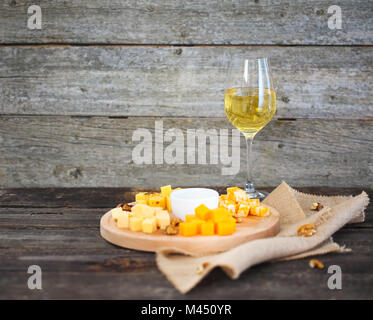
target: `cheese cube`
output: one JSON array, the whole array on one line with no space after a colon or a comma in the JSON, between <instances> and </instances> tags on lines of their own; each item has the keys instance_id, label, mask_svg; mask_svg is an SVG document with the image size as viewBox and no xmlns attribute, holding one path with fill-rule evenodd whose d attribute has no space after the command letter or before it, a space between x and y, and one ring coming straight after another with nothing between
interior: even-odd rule
<instances>
[{"instance_id":1,"label":"cheese cube","mask_svg":"<svg viewBox=\"0 0 373 320\"><path fill-rule=\"evenodd\" d=\"M155 213L155 209L147 205L143 204L135 204L137 205L133 206L131 210L134 216L140 218L149 218L153 217Z\"/></svg>"},{"instance_id":2,"label":"cheese cube","mask_svg":"<svg viewBox=\"0 0 373 320\"><path fill-rule=\"evenodd\" d=\"M137 232L142 231L142 226L143 218L135 217L130 217L129 220L129 226L131 231L133 231Z\"/></svg>"},{"instance_id":3,"label":"cheese cube","mask_svg":"<svg viewBox=\"0 0 373 320\"><path fill-rule=\"evenodd\" d=\"M250 206L244 203L241 203L239 206L239 207L237 211L237 215L240 217L247 217L248 213L249 215L250 210Z\"/></svg>"},{"instance_id":4,"label":"cheese cube","mask_svg":"<svg viewBox=\"0 0 373 320\"><path fill-rule=\"evenodd\" d=\"M139 192L141 193L137 193L135 197L136 203L139 201L144 201L146 202L148 197L146 192Z\"/></svg>"},{"instance_id":5,"label":"cheese cube","mask_svg":"<svg viewBox=\"0 0 373 320\"><path fill-rule=\"evenodd\" d=\"M145 204L146 206L147 202L146 200L145 200L136 200L136 204Z\"/></svg>"},{"instance_id":6,"label":"cheese cube","mask_svg":"<svg viewBox=\"0 0 373 320\"><path fill-rule=\"evenodd\" d=\"M227 220L231 215L223 208L222 207L215 209L211 210L211 217L212 221L216 223L222 221Z\"/></svg>"},{"instance_id":7,"label":"cheese cube","mask_svg":"<svg viewBox=\"0 0 373 320\"><path fill-rule=\"evenodd\" d=\"M166 196L166 200L165 198L166 204L166 210L171 213L172 213L172 210L171 205L170 196Z\"/></svg>"},{"instance_id":8,"label":"cheese cube","mask_svg":"<svg viewBox=\"0 0 373 320\"><path fill-rule=\"evenodd\" d=\"M163 230L167 229L165 228L170 225L170 216L168 212L163 210L161 211L156 212L156 216L157 226Z\"/></svg>"},{"instance_id":9,"label":"cheese cube","mask_svg":"<svg viewBox=\"0 0 373 320\"><path fill-rule=\"evenodd\" d=\"M193 221L194 222L183 222L179 224L179 231L180 235L186 237L193 236L197 235L197 223Z\"/></svg>"},{"instance_id":10,"label":"cheese cube","mask_svg":"<svg viewBox=\"0 0 373 320\"><path fill-rule=\"evenodd\" d=\"M229 199L236 202L245 201L249 198L248 197L245 191L237 187L233 187L231 188L227 188L228 199Z\"/></svg>"},{"instance_id":11,"label":"cheese cube","mask_svg":"<svg viewBox=\"0 0 373 320\"><path fill-rule=\"evenodd\" d=\"M142 223L142 231L145 233L150 233L148 234L155 232L157 229L157 225L156 218L154 217L152 218L148 218L143 220Z\"/></svg>"},{"instance_id":12,"label":"cheese cube","mask_svg":"<svg viewBox=\"0 0 373 320\"><path fill-rule=\"evenodd\" d=\"M122 214L123 212L122 208L113 208L115 209L110 210L112 218L116 221L118 220L118 216Z\"/></svg>"},{"instance_id":13,"label":"cheese cube","mask_svg":"<svg viewBox=\"0 0 373 320\"><path fill-rule=\"evenodd\" d=\"M209 218L210 212L211 210L203 204L202 204L195 208L195 216L200 219L203 220L207 220Z\"/></svg>"},{"instance_id":14,"label":"cheese cube","mask_svg":"<svg viewBox=\"0 0 373 320\"><path fill-rule=\"evenodd\" d=\"M256 206L260 205L260 200L258 199L249 199L244 202L246 203L250 206Z\"/></svg>"},{"instance_id":15,"label":"cheese cube","mask_svg":"<svg viewBox=\"0 0 373 320\"><path fill-rule=\"evenodd\" d=\"M214 235L215 233L214 223L211 221L205 221L201 224L200 229L200 233L203 237L204 236Z\"/></svg>"},{"instance_id":16,"label":"cheese cube","mask_svg":"<svg viewBox=\"0 0 373 320\"><path fill-rule=\"evenodd\" d=\"M224 200L219 203L219 207L222 207L231 214L237 213L236 212L236 206L235 202L234 202L230 200Z\"/></svg>"},{"instance_id":17,"label":"cheese cube","mask_svg":"<svg viewBox=\"0 0 373 320\"><path fill-rule=\"evenodd\" d=\"M186 216L185 214L185 221L188 222L195 220L196 220L196 216L194 215L187 214Z\"/></svg>"},{"instance_id":18,"label":"cheese cube","mask_svg":"<svg viewBox=\"0 0 373 320\"><path fill-rule=\"evenodd\" d=\"M250 212L251 216L252 215L263 217L268 216L270 215L270 211L268 207L262 206L254 206L256 207L251 207Z\"/></svg>"},{"instance_id":19,"label":"cheese cube","mask_svg":"<svg viewBox=\"0 0 373 320\"><path fill-rule=\"evenodd\" d=\"M164 186L160 188L161 190L161 195L165 196L169 196L171 194L172 188L171 190L171 185L166 185L168 186Z\"/></svg>"},{"instance_id":20,"label":"cheese cube","mask_svg":"<svg viewBox=\"0 0 373 320\"><path fill-rule=\"evenodd\" d=\"M236 223L234 218L231 218L224 221L217 222L216 225L216 233L221 236L229 235L233 234L236 230Z\"/></svg>"},{"instance_id":21,"label":"cheese cube","mask_svg":"<svg viewBox=\"0 0 373 320\"><path fill-rule=\"evenodd\" d=\"M129 212L125 211L127 212L122 211L122 214L118 215L117 224L117 226L118 228L127 229L129 228L129 220L130 216Z\"/></svg>"},{"instance_id":22,"label":"cheese cube","mask_svg":"<svg viewBox=\"0 0 373 320\"><path fill-rule=\"evenodd\" d=\"M149 206L154 207L160 207L164 208L165 206L165 198L161 195L157 193L155 193L150 195L149 194L148 204Z\"/></svg>"}]
</instances>

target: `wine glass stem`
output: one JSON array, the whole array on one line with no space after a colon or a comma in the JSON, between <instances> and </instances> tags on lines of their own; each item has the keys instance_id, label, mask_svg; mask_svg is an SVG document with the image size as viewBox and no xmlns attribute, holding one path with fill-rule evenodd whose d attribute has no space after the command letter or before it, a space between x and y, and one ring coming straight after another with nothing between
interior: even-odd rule
<instances>
[{"instance_id":1,"label":"wine glass stem","mask_svg":"<svg viewBox=\"0 0 373 320\"><path fill-rule=\"evenodd\" d=\"M251 194L255 192L254 184L252 178L252 157L251 152L252 154L252 149L253 137L252 137L248 136L250 137L245 137L246 143L247 154L246 152L247 159L246 157L247 163L247 182L245 186L245 192Z\"/></svg>"}]
</instances>

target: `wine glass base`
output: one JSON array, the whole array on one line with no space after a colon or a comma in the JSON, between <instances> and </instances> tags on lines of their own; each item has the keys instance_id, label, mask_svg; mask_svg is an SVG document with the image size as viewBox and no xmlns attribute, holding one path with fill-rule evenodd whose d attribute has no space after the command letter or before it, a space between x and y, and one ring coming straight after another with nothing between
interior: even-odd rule
<instances>
[{"instance_id":1,"label":"wine glass base","mask_svg":"<svg viewBox=\"0 0 373 320\"><path fill-rule=\"evenodd\" d=\"M264 199L267 195L267 193L265 192L260 192L255 190L253 191L245 190L246 193L250 199L260 199L260 200Z\"/></svg>"}]
</instances>

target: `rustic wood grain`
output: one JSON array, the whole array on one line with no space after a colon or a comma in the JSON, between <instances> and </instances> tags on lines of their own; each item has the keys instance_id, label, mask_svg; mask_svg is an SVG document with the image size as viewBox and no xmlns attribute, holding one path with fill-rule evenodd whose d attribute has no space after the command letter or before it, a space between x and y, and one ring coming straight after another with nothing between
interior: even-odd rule
<instances>
[{"instance_id":1,"label":"rustic wood grain","mask_svg":"<svg viewBox=\"0 0 373 320\"><path fill-rule=\"evenodd\" d=\"M107 209L90 207L93 203L102 206L110 199L115 202L118 196L137 191L137 189L82 189L18 189L2 190L0 201L0 299L154 299L360 299L372 299L373 276L371 266L373 262L372 249L373 237L371 220L358 225L348 225L336 233L333 237L335 241L352 249L352 253L338 254L334 253L317 257L325 264L326 268L322 270L311 269L308 265L309 259L284 262L262 264L245 271L238 280L233 281L219 269L215 270L204 279L200 285L186 295L179 294L157 269L153 254L120 248L106 242L99 235L99 216ZM27 285L27 267L33 264L39 265L43 272L43 290L28 290ZM327 286L328 276L327 267L334 264L341 266L343 273L343 290L330 290ZM312 187L303 187L301 191L319 194L359 194L363 189ZM24 205L23 199L27 199L30 206L44 202L43 209ZM367 219L372 215L372 205L367 210ZM65 207L69 204L74 207L77 203L80 208L71 208ZM79 202L78 198L95 201ZM372 190L368 190L368 194L372 198ZM358 227L365 224L364 228Z\"/></svg>"},{"instance_id":2,"label":"rustic wood grain","mask_svg":"<svg viewBox=\"0 0 373 320\"><path fill-rule=\"evenodd\" d=\"M141 118L111 119L104 117L74 118L68 117L24 117L2 116L0 120L1 151L0 156L0 187L55 187L60 186L73 187L158 187L165 184L171 184L175 186L198 185L210 186L242 184L245 178L245 144L242 136L240 146L232 151L236 154L240 151L240 171L235 175L222 175L223 164L212 165L207 161L207 165L170 164L148 165L134 163L132 157L133 148L139 143L132 141L133 132L138 128L148 128L153 134L155 118ZM268 186L277 185L283 180L294 186L318 185L331 186L345 186L356 187L361 186L372 187L372 121L324 120L304 120L291 121L273 121L257 135L254 145L254 170L257 185ZM218 118L186 120L182 118L168 118L163 121L164 130L171 128L180 128L184 134L187 129L232 128L227 120ZM165 142L164 147L170 144Z\"/></svg>"},{"instance_id":3,"label":"rustic wood grain","mask_svg":"<svg viewBox=\"0 0 373 320\"><path fill-rule=\"evenodd\" d=\"M373 47L183 47L177 48L163 47L0 47L0 114L137 116L224 117L223 96L229 61L239 59L246 55L253 57L262 56L270 57L277 94L277 117L284 118L373 119L373 111L371 96L373 89Z\"/></svg>"},{"instance_id":4,"label":"rustic wood grain","mask_svg":"<svg viewBox=\"0 0 373 320\"><path fill-rule=\"evenodd\" d=\"M233 1L189 1L155 0L151 2L143 0L113 1L83 0L85 1L70 0L66 1L50 0L25 1L9 0L1 4L0 11L1 43L90 43L177 44L299 44L372 44L373 37L372 8L371 2L362 0L357 1L339 0L332 3L318 0L303 0L286 2L277 0ZM43 19L42 30L28 30L27 25L27 8L32 4L39 4L42 9ZM342 12L342 30L332 30L328 28L328 7L332 5L340 5Z\"/></svg>"}]
</instances>

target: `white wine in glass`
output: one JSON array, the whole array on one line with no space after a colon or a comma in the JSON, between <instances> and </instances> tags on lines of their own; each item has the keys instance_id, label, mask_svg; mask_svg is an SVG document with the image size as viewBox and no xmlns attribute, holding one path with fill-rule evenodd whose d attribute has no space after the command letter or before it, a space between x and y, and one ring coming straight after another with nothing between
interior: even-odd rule
<instances>
[{"instance_id":1,"label":"white wine in glass","mask_svg":"<svg viewBox=\"0 0 373 320\"><path fill-rule=\"evenodd\" d=\"M245 190L249 197L260 199L265 198L264 194L255 190L252 175L252 158L251 153L252 143L255 136L274 116L276 109L276 96L273 85L273 82L268 63L267 58L259 58L255 59L244 59L239 63L232 62L229 72L224 98L225 112L228 119L245 136L247 148L247 181L245 185Z\"/></svg>"}]
</instances>

